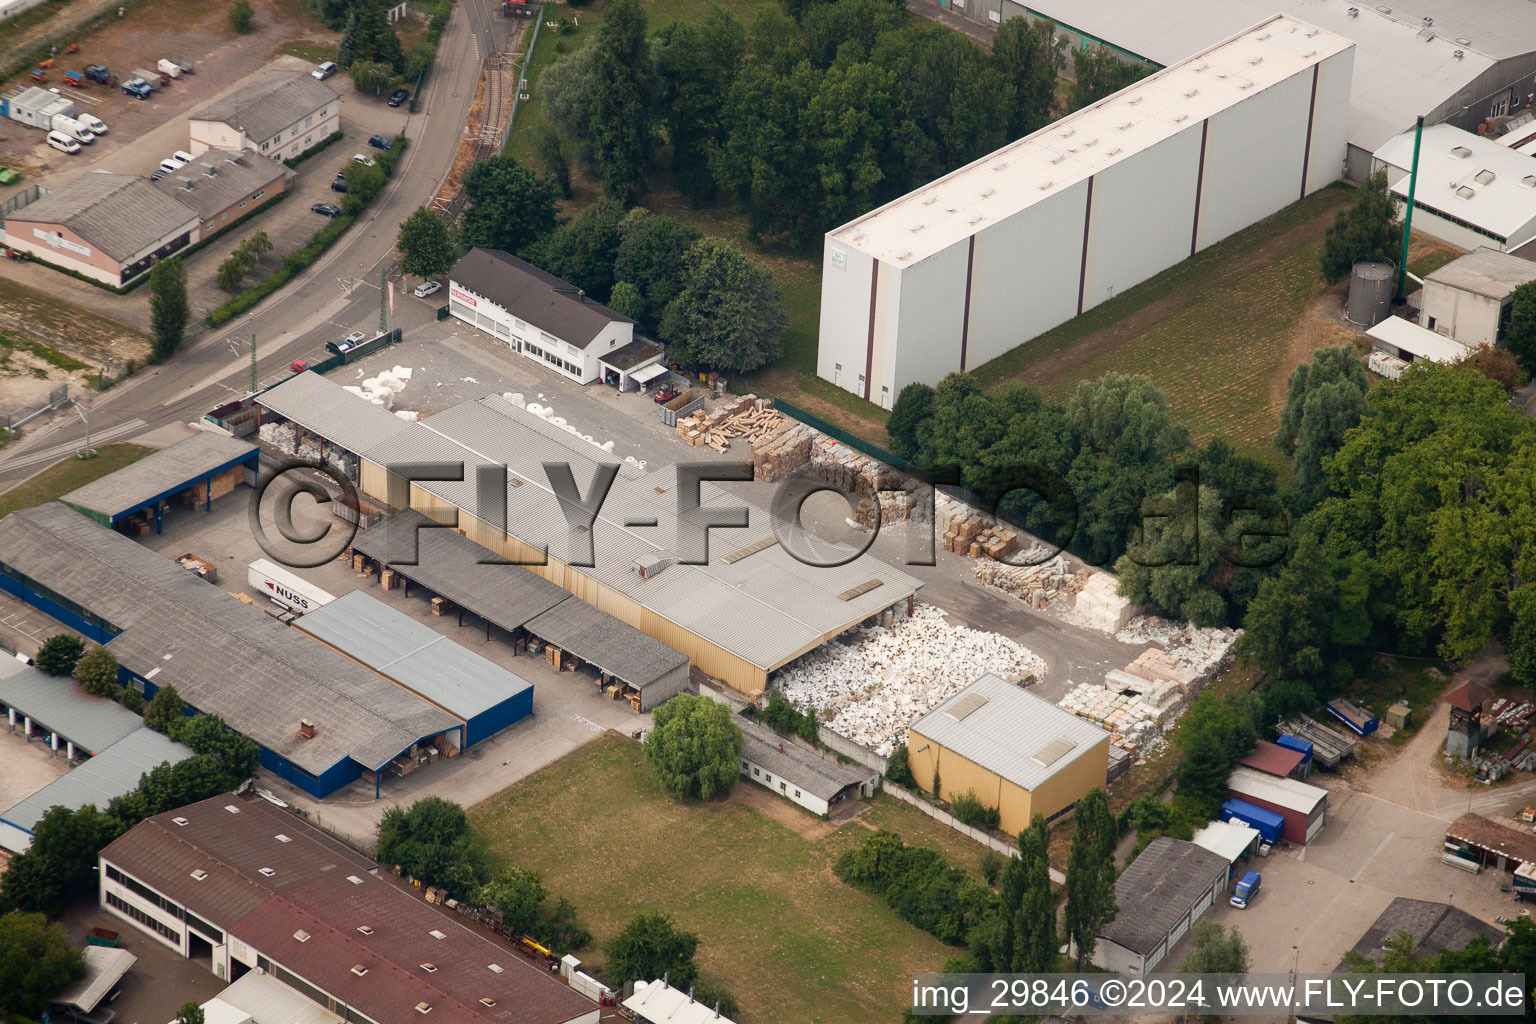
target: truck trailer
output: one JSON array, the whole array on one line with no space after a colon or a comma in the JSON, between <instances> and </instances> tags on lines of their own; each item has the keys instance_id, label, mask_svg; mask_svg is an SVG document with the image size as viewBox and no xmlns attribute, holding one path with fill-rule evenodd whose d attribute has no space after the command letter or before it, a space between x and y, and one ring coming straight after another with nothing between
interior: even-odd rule
<instances>
[{"instance_id":1,"label":"truck trailer","mask_svg":"<svg viewBox=\"0 0 1536 1024\"><path fill-rule=\"evenodd\" d=\"M1380 718L1342 698L1329 701L1326 705L1328 712L1354 732L1362 736L1375 732L1379 728Z\"/></svg>"},{"instance_id":2,"label":"truck trailer","mask_svg":"<svg viewBox=\"0 0 1536 1024\"><path fill-rule=\"evenodd\" d=\"M266 596L275 604L292 611L303 614L335 600L334 596L305 580L287 569L265 559L259 559L249 564L248 581L249 585Z\"/></svg>"},{"instance_id":3,"label":"truck trailer","mask_svg":"<svg viewBox=\"0 0 1536 1024\"><path fill-rule=\"evenodd\" d=\"M1285 822L1282 816L1239 799L1234 798L1226 800L1221 809L1221 821L1235 821L1249 826L1258 831L1265 843L1272 844L1281 838L1284 828Z\"/></svg>"}]
</instances>

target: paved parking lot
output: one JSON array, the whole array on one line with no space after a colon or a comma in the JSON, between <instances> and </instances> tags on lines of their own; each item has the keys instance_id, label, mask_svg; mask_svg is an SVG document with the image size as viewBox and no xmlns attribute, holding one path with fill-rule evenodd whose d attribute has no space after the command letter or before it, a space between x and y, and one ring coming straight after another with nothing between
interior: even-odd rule
<instances>
[{"instance_id":1,"label":"paved parking lot","mask_svg":"<svg viewBox=\"0 0 1536 1024\"><path fill-rule=\"evenodd\" d=\"M121 946L139 958L119 987L117 997L107 1004L117 1015L114 1024L164 1024L174 1019L179 1008L188 1001L203 1002L218 994L227 984L211 972L208 961L186 959L119 918L100 908L94 897L77 902L64 916L61 923L74 945L83 945L87 931L94 926L104 927L122 934Z\"/></svg>"},{"instance_id":2,"label":"paved parking lot","mask_svg":"<svg viewBox=\"0 0 1536 1024\"><path fill-rule=\"evenodd\" d=\"M4 724L6 719L0 716L0 763L5 767L0 773L0 811L7 809L36 792L65 773L69 766L63 752L54 753L47 744L38 739L26 739L20 721L13 730Z\"/></svg>"}]
</instances>

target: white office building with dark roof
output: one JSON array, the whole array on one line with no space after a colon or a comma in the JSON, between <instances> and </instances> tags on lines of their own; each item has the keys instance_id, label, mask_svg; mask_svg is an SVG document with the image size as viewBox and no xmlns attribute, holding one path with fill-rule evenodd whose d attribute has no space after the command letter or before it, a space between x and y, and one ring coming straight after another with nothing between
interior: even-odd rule
<instances>
[{"instance_id":1,"label":"white office building with dark roof","mask_svg":"<svg viewBox=\"0 0 1536 1024\"><path fill-rule=\"evenodd\" d=\"M449 314L499 340L515 353L539 362L581 385L603 380L629 391L631 378L661 361L663 349L634 337L634 321L589 298L578 288L504 251L476 248L464 256L449 274Z\"/></svg>"}]
</instances>

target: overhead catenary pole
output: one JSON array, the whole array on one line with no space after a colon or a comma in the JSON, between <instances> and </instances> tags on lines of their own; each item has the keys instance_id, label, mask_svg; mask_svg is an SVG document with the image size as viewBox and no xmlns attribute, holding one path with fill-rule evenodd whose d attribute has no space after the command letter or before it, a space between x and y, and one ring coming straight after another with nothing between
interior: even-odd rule
<instances>
[{"instance_id":1,"label":"overhead catenary pole","mask_svg":"<svg viewBox=\"0 0 1536 1024\"><path fill-rule=\"evenodd\" d=\"M254 395L258 389L257 345L256 338L256 334L253 332L250 343L250 391Z\"/></svg>"},{"instance_id":2,"label":"overhead catenary pole","mask_svg":"<svg viewBox=\"0 0 1536 1024\"><path fill-rule=\"evenodd\" d=\"M1417 119L1413 154L1407 203L1404 216L1404 226L1394 303L1401 305L1405 300L1405 287L1412 217L1415 195L1417 174L1424 121L1424 116L1420 115Z\"/></svg>"},{"instance_id":3,"label":"overhead catenary pole","mask_svg":"<svg viewBox=\"0 0 1536 1024\"><path fill-rule=\"evenodd\" d=\"M379 333L383 334L388 331L387 318L387 298L386 293L388 268L381 266L380 271L379 294Z\"/></svg>"}]
</instances>

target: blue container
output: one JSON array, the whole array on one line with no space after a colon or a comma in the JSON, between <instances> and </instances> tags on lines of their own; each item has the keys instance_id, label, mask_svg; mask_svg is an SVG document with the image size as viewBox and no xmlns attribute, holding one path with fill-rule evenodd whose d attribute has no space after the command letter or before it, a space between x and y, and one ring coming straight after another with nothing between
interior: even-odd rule
<instances>
[{"instance_id":1,"label":"blue container","mask_svg":"<svg viewBox=\"0 0 1536 1024\"><path fill-rule=\"evenodd\" d=\"M1221 819L1226 820L1236 819L1257 830L1265 841L1272 843L1280 839L1284 828L1284 820L1280 815L1258 807L1245 801L1233 798L1222 804Z\"/></svg>"},{"instance_id":2,"label":"blue container","mask_svg":"<svg viewBox=\"0 0 1536 1024\"><path fill-rule=\"evenodd\" d=\"M1302 763L1307 765L1311 762L1313 751L1313 745L1311 741L1289 735L1282 735L1275 741L1278 746L1301 752L1304 756Z\"/></svg>"}]
</instances>

